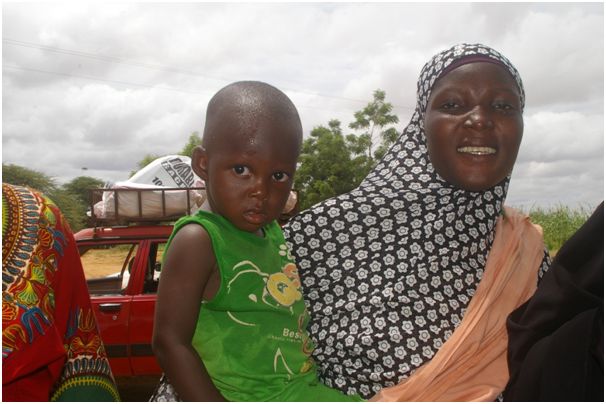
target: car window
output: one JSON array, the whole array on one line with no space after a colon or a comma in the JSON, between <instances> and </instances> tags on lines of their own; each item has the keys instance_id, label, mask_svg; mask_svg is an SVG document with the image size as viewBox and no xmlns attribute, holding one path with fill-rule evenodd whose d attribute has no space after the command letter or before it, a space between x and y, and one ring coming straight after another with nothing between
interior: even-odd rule
<instances>
[{"instance_id":1,"label":"car window","mask_svg":"<svg viewBox=\"0 0 606 404\"><path fill-rule=\"evenodd\" d=\"M160 272L162 260L166 244L166 242L151 242L148 263L149 263L146 274L145 279L143 291L144 294L156 293L160 276Z\"/></svg>"},{"instance_id":2,"label":"car window","mask_svg":"<svg viewBox=\"0 0 606 404\"><path fill-rule=\"evenodd\" d=\"M106 244L84 245L79 247L81 259L90 294L95 295L123 294L128 284L130 274L130 270L134 262L138 246L138 243L108 243Z\"/></svg>"}]
</instances>

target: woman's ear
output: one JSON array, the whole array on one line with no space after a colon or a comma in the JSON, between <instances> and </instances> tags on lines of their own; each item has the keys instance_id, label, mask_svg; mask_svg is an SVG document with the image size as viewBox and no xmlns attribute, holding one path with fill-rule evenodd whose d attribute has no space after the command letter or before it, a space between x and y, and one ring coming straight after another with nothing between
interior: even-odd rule
<instances>
[{"instance_id":1,"label":"woman's ear","mask_svg":"<svg viewBox=\"0 0 606 404\"><path fill-rule=\"evenodd\" d=\"M196 146L193 150L191 163L194 173L203 180L206 181L208 180L208 174L207 170L208 162L208 158L206 149L201 146Z\"/></svg>"}]
</instances>

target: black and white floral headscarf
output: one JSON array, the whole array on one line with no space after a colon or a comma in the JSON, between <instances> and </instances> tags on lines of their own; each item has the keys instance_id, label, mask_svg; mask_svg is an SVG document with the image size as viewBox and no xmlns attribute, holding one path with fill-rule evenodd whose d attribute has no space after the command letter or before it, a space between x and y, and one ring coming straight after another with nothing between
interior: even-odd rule
<instances>
[{"instance_id":1,"label":"black and white floral headscarf","mask_svg":"<svg viewBox=\"0 0 606 404\"><path fill-rule=\"evenodd\" d=\"M423 123L425 110L434 82L452 63L471 56L489 57L509 70L519 86L523 106L524 93L518 72L506 58L491 48L478 44L460 44L436 55L423 67L418 83L417 106L411 121L397 141L359 187L348 193L322 202L296 216L284 229L298 266L311 319L309 330L316 345L314 354L322 381L349 394L356 393L368 398L384 386L390 386L409 376L412 371L433 357L460 322L481 278L494 235L495 225L504 203L509 177L487 191L473 192L455 188L437 174L428 157Z\"/></svg>"}]
</instances>

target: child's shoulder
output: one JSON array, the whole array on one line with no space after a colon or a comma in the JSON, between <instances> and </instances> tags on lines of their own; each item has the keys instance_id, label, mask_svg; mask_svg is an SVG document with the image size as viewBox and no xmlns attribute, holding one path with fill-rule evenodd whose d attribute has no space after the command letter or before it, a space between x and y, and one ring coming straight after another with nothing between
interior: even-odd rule
<instances>
[{"instance_id":1,"label":"child's shoulder","mask_svg":"<svg viewBox=\"0 0 606 404\"><path fill-rule=\"evenodd\" d=\"M190 215L184 216L177 220L175 224L175 228L182 226L189 223L199 223L205 221L216 221L219 216L211 212L203 210L200 210L195 213Z\"/></svg>"},{"instance_id":2,"label":"child's shoulder","mask_svg":"<svg viewBox=\"0 0 606 404\"><path fill-rule=\"evenodd\" d=\"M205 227L204 227L192 221L190 222L186 222L174 230L170 240L171 245L177 244L181 245L185 244L191 247L195 247L209 242L210 240L208 232Z\"/></svg>"},{"instance_id":3,"label":"child's shoulder","mask_svg":"<svg viewBox=\"0 0 606 404\"><path fill-rule=\"evenodd\" d=\"M204 232L208 232L208 227L211 226L215 227L221 225L221 217L211 212L200 210L194 214L182 217L174 224L173 235L179 232L186 227L190 228L197 227L204 231Z\"/></svg>"}]
</instances>

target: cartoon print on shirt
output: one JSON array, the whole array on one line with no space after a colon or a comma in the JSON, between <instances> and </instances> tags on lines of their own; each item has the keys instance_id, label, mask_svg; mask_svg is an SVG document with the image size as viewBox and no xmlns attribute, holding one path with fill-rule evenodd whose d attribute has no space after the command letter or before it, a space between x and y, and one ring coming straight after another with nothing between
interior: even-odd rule
<instances>
[{"instance_id":1,"label":"cartoon print on shirt","mask_svg":"<svg viewBox=\"0 0 606 404\"><path fill-rule=\"evenodd\" d=\"M245 260L238 263L231 269L235 271L239 271L230 281L227 285L227 290L229 294L231 286L241 275L253 273L258 275L263 279L264 285L262 289L260 297L252 293L248 296L251 301L256 302L261 302L277 309L284 307L294 314L292 306L295 302L302 300L301 284L296 266L293 262L288 262L282 267L282 271L271 274L263 272L256 264L249 260ZM227 314L232 320L240 324L248 326L253 326L256 324L243 321L235 317L234 314L228 311ZM286 246L280 245L280 256L287 256L286 250Z\"/></svg>"},{"instance_id":2,"label":"cartoon print on shirt","mask_svg":"<svg viewBox=\"0 0 606 404\"><path fill-rule=\"evenodd\" d=\"M227 294L232 290L232 286L238 279L249 282L250 278L240 278L243 274L256 274L262 281L258 290L248 296L249 300L255 303L263 304L278 310L286 309L294 316L293 304L302 300L301 284L296 266L290 259L288 251L285 245L280 245L279 255L287 259L280 271L271 274L266 273L253 262L249 260L242 261L233 266L232 270L238 273L227 283ZM310 351L311 341L308 337L304 338L303 326L308 313L304 311L298 317L298 330L284 329L284 334L278 337L297 340L302 344L303 352ZM287 359L278 346L273 359L273 366L275 373L286 372L290 380L294 374L287 362ZM233 321L244 326L257 326L258 324L243 320L227 310L228 317ZM300 373L304 373L313 368L313 361L310 356L301 366Z\"/></svg>"}]
</instances>

